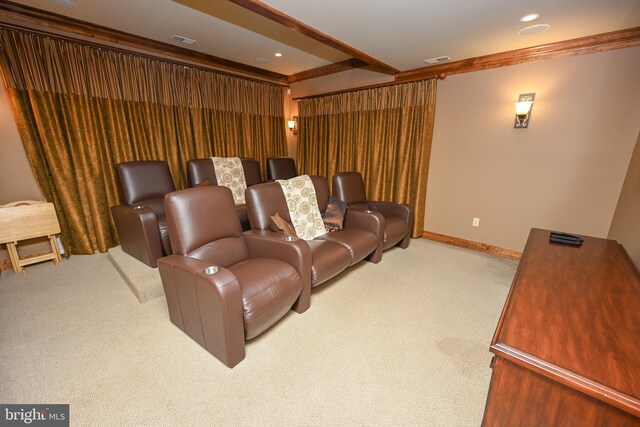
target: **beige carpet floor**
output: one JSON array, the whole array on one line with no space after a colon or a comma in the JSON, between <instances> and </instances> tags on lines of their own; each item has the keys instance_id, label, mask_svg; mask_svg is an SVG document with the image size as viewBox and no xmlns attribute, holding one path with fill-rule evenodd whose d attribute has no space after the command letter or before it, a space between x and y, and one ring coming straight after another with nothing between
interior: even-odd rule
<instances>
[{"instance_id":1,"label":"beige carpet floor","mask_svg":"<svg viewBox=\"0 0 640 427\"><path fill-rule=\"evenodd\" d=\"M0 403L70 403L72 426L130 426L155 425L206 426L294 426L315 425L338 426L478 426L481 421L491 373L489 344L516 268L517 262L419 239L406 250L394 249L386 252L380 264L361 263L313 291L311 309L301 315L292 312L262 336L247 343L246 359L232 370L225 367L170 323L164 297L141 305L104 254L72 257L56 267L51 262L30 266L24 276L6 272L0 277Z\"/></svg>"}]
</instances>

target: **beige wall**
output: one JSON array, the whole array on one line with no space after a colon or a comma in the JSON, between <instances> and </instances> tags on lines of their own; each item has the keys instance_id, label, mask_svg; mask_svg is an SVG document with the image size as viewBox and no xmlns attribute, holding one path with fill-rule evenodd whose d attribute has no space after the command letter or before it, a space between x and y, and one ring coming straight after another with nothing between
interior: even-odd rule
<instances>
[{"instance_id":1,"label":"beige wall","mask_svg":"<svg viewBox=\"0 0 640 427\"><path fill-rule=\"evenodd\" d=\"M4 86L0 83L0 205L20 200L45 200L30 168L10 106ZM25 242L19 242L18 248L21 255L42 251L48 248L47 244L33 241ZM0 245L0 258L8 258L4 245Z\"/></svg>"},{"instance_id":2,"label":"beige wall","mask_svg":"<svg viewBox=\"0 0 640 427\"><path fill-rule=\"evenodd\" d=\"M291 85L292 97L302 97L315 94L331 92L363 86L389 82L393 81L393 76L370 71L365 69L355 69L326 76L299 82Z\"/></svg>"},{"instance_id":3,"label":"beige wall","mask_svg":"<svg viewBox=\"0 0 640 427\"><path fill-rule=\"evenodd\" d=\"M607 237L640 125L640 47L625 49L450 76L438 83L435 126L427 194L425 230L518 250L523 249L530 227L555 229L600 237ZM514 103L519 93L537 93L529 129L513 129ZM480 217L480 227L472 227L473 217Z\"/></svg>"},{"instance_id":4,"label":"beige wall","mask_svg":"<svg viewBox=\"0 0 640 427\"><path fill-rule=\"evenodd\" d=\"M609 233L609 238L614 239L623 244L636 265L640 266L640 134L639 134L617 205Z\"/></svg>"},{"instance_id":5,"label":"beige wall","mask_svg":"<svg viewBox=\"0 0 640 427\"><path fill-rule=\"evenodd\" d=\"M18 200L43 200L43 196L30 168L10 106L4 86L0 84L0 204L4 204Z\"/></svg>"}]
</instances>

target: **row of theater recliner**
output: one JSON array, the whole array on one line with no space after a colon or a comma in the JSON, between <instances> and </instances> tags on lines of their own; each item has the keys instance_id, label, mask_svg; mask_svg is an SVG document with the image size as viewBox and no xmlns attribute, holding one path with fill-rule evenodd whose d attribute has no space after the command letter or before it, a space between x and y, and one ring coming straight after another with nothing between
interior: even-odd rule
<instances>
[{"instance_id":1,"label":"row of theater recliner","mask_svg":"<svg viewBox=\"0 0 640 427\"><path fill-rule=\"evenodd\" d=\"M119 189L121 204L110 208L119 237L122 249L130 255L151 267L157 267L157 259L173 253L167 228L164 206L164 196L176 190L167 162L162 161L134 161L121 163L116 166L116 177ZM187 178L189 187L194 187L206 181L217 185L216 175L211 158L188 160L187 165ZM269 158L266 165L268 179L288 179L297 175L295 164L293 158ZM249 187L263 182L259 162L254 159L241 159L247 185ZM240 205L237 210L244 231L251 229L245 207Z\"/></svg>"},{"instance_id":2,"label":"row of theater recliner","mask_svg":"<svg viewBox=\"0 0 640 427\"><path fill-rule=\"evenodd\" d=\"M333 176L333 196L348 204L341 229L307 241L285 236L274 231L272 217L277 214L286 221L290 221L288 206L282 187L276 182L260 182L250 169L258 165L257 161L248 159L242 161L247 183L246 206L236 206L229 188L216 185L212 159L191 160L187 167L190 189L175 191L167 163L154 161L122 163L117 166L119 182L125 204L111 208L124 251L150 265L158 265L166 297L171 321L228 367L232 367L245 358L245 341L255 337L270 327L290 310L302 313L311 306L311 288L330 279L349 267L361 261L380 262L383 250L395 246L408 247L413 223L413 207L389 202L372 202L367 200L361 175L356 172L342 172ZM325 177L311 176L321 215L325 214L330 201L329 185ZM154 229L162 241L160 253L150 253L146 239ZM198 186L206 179L215 185ZM160 191L160 184L170 191Z\"/></svg>"}]
</instances>

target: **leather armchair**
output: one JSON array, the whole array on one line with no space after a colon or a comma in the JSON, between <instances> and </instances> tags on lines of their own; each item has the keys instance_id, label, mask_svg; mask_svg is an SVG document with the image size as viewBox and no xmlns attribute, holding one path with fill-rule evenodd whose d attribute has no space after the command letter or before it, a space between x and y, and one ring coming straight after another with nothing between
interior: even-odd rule
<instances>
[{"instance_id":1,"label":"leather armchair","mask_svg":"<svg viewBox=\"0 0 640 427\"><path fill-rule=\"evenodd\" d=\"M310 255L306 246L297 241L291 242L257 236L244 236L236 215L232 194L228 188L219 185L201 188L188 189L168 194L165 198L168 227L174 254L157 261L166 297L171 321L189 336L228 367L233 367L245 358L245 341L256 337L283 317L295 303L308 307L308 303L299 301L303 292L302 276L310 274ZM207 275L206 268L215 265L220 269Z\"/></svg>"},{"instance_id":2,"label":"leather armchair","mask_svg":"<svg viewBox=\"0 0 640 427\"><path fill-rule=\"evenodd\" d=\"M116 176L119 188L121 201L120 205L111 207L111 211L119 238L122 250L150 267L156 268L158 258L172 253L169 235L167 229L163 198L168 193L176 190L167 163L163 161L134 161L117 164L116 169Z\"/></svg>"},{"instance_id":3,"label":"leather armchair","mask_svg":"<svg viewBox=\"0 0 640 427\"><path fill-rule=\"evenodd\" d=\"M279 158L271 157L266 159L267 180L271 180L282 179L284 180L293 178L298 176L294 159L289 157Z\"/></svg>"},{"instance_id":4,"label":"leather armchair","mask_svg":"<svg viewBox=\"0 0 640 427\"><path fill-rule=\"evenodd\" d=\"M310 274L302 279L310 284L309 289L323 283L371 254L378 246L382 235L380 225L380 218L360 212L348 214L344 230L330 233L310 241L297 240L309 246L311 259ZM248 214L252 230L244 234L280 239L282 235L271 231L269 225L271 216L277 213L286 221L291 221L285 197L281 187L278 183L270 182L246 189L246 195ZM326 211L329 195L328 184L326 178L312 175L311 179L314 185L321 214Z\"/></svg>"},{"instance_id":5,"label":"leather armchair","mask_svg":"<svg viewBox=\"0 0 640 427\"><path fill-rule=\"evenodd\" d=\"M384 218L384 234L383 243L379 249L381 257L381 251L397 245L402 248L408 248L410 241L410 236L414 220L414 211L413 207L409 205L390 202L372 201L368 201L366 197L362 175L357 172L343 172L333 175L332 195L346 202L348 206L348 210L372 210L381 214Z\"/></svg>"},{"instance_id":6,"label":"leather armchair","mask_svg":"<svg viewBox=\"0 0 640 427\"><path fill-rule=\"evenodd\" d=\"M195 159L187 161L187 172L188 186L195 187L206 179L214 185L218 185L213 164L212 158L205 158L201 159ZM258 161L254 159L241 159L246 181L247 188L263 182L260 169L260 165ZM243 231L249 230L250 228L245 204L236 206L237 214L242 226Z\"/></svg>"}]
</instances>

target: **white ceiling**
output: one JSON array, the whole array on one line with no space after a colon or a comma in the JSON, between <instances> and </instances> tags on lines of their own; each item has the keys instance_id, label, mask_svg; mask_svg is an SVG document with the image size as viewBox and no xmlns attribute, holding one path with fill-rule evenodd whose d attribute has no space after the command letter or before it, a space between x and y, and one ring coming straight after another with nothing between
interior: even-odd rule
<instances>
[{"instance_id":1,"label":"white ceiling","mask_svg":"<svg viewBox=\"0 0 640 427\"><path fill-rule=\"evenodd\" d=\"M423 67L425 58L448 55L456 60L640 26L640 0L540 0L536 1L506 0L400 0L393 1L368 0L266 0L265 3L401 71ZM66 9L46 0L17 0L22 4L164 42L170 43L245 64L288 75L347 59L349 56L279 25L225 0L74 0L76 8ZM517 31L525 26L540 23L552 25L549 31L536 35L518 36ZM174 33L197 40L192 47L169 40ZM540 13L540 19L528 24L519 22L520 16L532 12ZM255 58L266 58L268 63L256 63ZM274 52L281 52L284 56L276 58Z\"/></svg>"},{"instance_id":2,"label":"white ceiling","mask_svg":"<svg viewBox=\"0 0 640 427\"><path fill-rule=\"evenodd\" d=\"M456 60L479 56L628 28L640 26L640 0L424 0L369 1L365 0L332 0L312 1L266 0L268 4L402 71L425 66L423 59L447 55ZM527 36L518 36L517 31L524 27L540 23L551 24L551 29L544 33ZM533 12L540 14L540 19L530 23L521 23L518 18Z\"/></svg>"}]
</instances>

